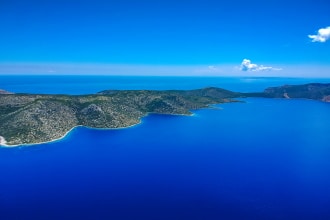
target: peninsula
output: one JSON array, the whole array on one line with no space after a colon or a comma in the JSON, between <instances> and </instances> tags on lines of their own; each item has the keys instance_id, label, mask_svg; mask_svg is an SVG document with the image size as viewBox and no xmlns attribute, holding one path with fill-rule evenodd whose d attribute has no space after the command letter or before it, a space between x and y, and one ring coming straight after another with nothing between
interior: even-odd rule
<instances>
[{"instance_id":1,"label":"peninsula","mask_svg":"<svg viewBox=\"0 0 330 220\"><path fill-rule=\"evenodd\" d=\"M233 102L232 98L240 96L241 94L218 88L206 88L186 91L179 91L175 90L169 91L133 90L109 90L100 92L96 94L75 96L67 95L16 94L8 94L8 92L4 92L0 96L0 144L5 145L12 145L31 144L51 141L63 137L68 131L77 126L86 126L96 128L114 128L127 127L139 123L141 118L149 113L176 114L191 115L190 110L202 108L206 107L211 104Z\"/></svg>"},{"instance_id":2,"label":"peninsula","mask_svg":"<svg viewBox=\"0 0 330 220\"><path fill-rule=\"evenodd\" d=\"M243 93L235 92L219 88L210 87L202 89L190 90L170 90L164 91L142 90L110 90L102 91L96 94L88 95L54 95L32 94L14 94L1 90L0 95L0 145L7 146L12 146L26 144L32 144L46 142L61 138L69 131L76 126L84 126L96 128L116 128L127 127L139 123L141 118L149 113L174 114L191 115L190 110L198 109L207 107L212 104L236 102L235 98L244 97L289 98L306 98L329 102L330 100L330 84L307 84L305 85L273 87L267 89L263 92L255 93Z\"/></svg>"}]
</instances>

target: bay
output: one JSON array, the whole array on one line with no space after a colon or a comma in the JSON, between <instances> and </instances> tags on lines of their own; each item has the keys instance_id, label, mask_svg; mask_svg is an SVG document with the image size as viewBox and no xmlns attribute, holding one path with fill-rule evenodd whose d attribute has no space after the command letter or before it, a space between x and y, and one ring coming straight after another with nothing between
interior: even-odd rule
<instances>
[{"instance_id":1,"label":"bay","mask_svg":"<svg viewBox=\"0 0 330 220\"><path fill-rule=\"evenodd\" d=\"M203 109L194 111L194 116L180 116L151 114L144 118L140 124L126 129L105 130L77 127L62 140L50 143L16 148L0 148L0 219L171 219L330 219L330 213L330 135L330 103L306 100L248 98L242 99L243 103L234 103L215 105L222 109ZM243 83L242 79L231 79L228 89L239 88L245 90L249 87L258 88L267 84L281 84L289 79L256 79L256 81ZM122 89L126 86L140 89L144 85L146 89L161 84L162 80L158 77L156 85L143 84L144 80L137 86L122 84L117 86ZM44 92L54 93L61 84L56 82L49 86L36 82L43 86ZM178 87L184 81L166 80L163 89ZM189 83L186 88L201 85L201 80L191 80L196 84ZM16 84L16 89L32 89L29 85ZM77 94L79 89L69 89L65 93ZM90 91L81 89L82 94ZM77 85L81 85L89 86L86 82ZM103 89L103 86L94 89Z\"/></svg>"}]
</instances>

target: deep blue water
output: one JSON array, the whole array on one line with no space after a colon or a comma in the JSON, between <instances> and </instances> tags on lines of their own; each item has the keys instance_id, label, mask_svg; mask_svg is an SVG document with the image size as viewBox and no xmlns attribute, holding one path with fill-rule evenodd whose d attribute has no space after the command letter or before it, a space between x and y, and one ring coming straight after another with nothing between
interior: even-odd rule
<instances>
[{"instance_id":1,"label":"deep blue water","mask_svg":"<svg viewBox=\"0 0 330 220\"><path fill-rule=\"evenodd\" d=\"M316 101L275 99L249 98L243 99L246 103L234 103L218 105L222 110L207 109L197 110L194 116L150 115L144 118L141 124L127 129L109 130L101 130L79 127L75 129L63 140L51 143L26 147L10 148L0 148L0 220L23 219L187 219L209 220L222 219L263 219L267 220L288 219L330 219L330 104ZM232 87L248 88L236 78L238 84L232 83ZM260 79L269 84L273 83L264 79ZM45 89L50 93L57 91ZM195 82L192 87L202 82ZM261 86L259 81L255 87Z\"/></svg>"}]
</instances>

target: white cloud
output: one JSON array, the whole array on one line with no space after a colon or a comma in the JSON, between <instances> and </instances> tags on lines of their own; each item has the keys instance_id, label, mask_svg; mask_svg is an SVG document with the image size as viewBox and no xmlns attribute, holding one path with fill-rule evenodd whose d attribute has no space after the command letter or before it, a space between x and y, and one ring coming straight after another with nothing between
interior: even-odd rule
<instances>
[{"instance_id":1,"label":"white cloud","mask_svg":"<svg viewBox=\"0 0 330 220\"><path fill-rule=\"evenodd\" d=\"M211 70L219 70L214 66L208 66L208 69Z\"/></svg>"},{"instance_id":2,"label":"white cloud","mask_svg":"<svg viewBox=\"0 0 330 220\"><path fill-rule=\"evenodd\" d=\"M212 66L208 66L206 72L213 73L218 73L222 72L222 69L221 69L216 66L210 65Z\"/></svg>"},{"instance_id":3,"label":"white cloud","mask_svg":"<svg viewBox=\"0 0 330 220\"><path fill-rule=\"evenodd\" d=\"M250 61L252 60L247 59L243 59L242 64L241 62L240 70L243 71L267 71L276 70L280 70L282 69L278 68L269 67L261 65L254 64Z\"/></svg>"},{"instance_id":4,"label":"white cloud","mask_svg":"<svg viewBox=\"0 0 330 220\"><path fill-rule=\"evenodd\" d=\"M312 39L312 42L323 42L321 43L325 42L330 39L330 26L328 27L319 29L317 35L308 35L308 37Z\"/></svg>"},{"instance_id":5,"label":"white cloud","mask_svg":"<svg viewBox=\"0 0 330 220\"><path fill-rule=\"evenodd\" d=\"M252 64L250 60L246 59L243 59L242 63L241 64L241 70L244 71L249 71L249 70L253 71L257 70L258 66L256 64Z\"/></svg>"}]
</instances>

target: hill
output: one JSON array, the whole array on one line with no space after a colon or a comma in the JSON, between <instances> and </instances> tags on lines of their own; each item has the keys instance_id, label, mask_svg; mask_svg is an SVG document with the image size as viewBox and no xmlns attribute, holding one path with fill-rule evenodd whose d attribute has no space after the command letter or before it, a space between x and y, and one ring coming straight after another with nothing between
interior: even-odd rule
<instances>
[{"instance_id":1,"label":"hill","mask_svg":"<svg viewBox=\"0 0 330 220\"><path fill-rule=\"evenodd\" d=\"M117 128L130 126L138 123L142 117L149 113L174 114L182 114L187 115L191 114L190 110L202 108L209 106L210 104L232 102L232 98L238 97L241 94L218 88L206 88L197 90L181 91L177 90L165 91L137 90L108 90L92 95L75 96L65 95L43 95L21 94L0 94L0 136L2 136L2 144L15 145L45 142L60 138L66 134L71 129L79 125L97 128Z\"/></svg>"},{"instance_id":2,"label":"hill","mask_svg":"<svg viewBox=\"0 0 330 220\"><path fill-rule=\"evenodd\" d=\"M330 100L330 83L326 84L316 83L309 83L311 84L297 85L286 85L278 87L273 87L267 88L264 92L265 97L276 98L302 98L311 99L329 102Z\"/></svg>"}]
</instances>

